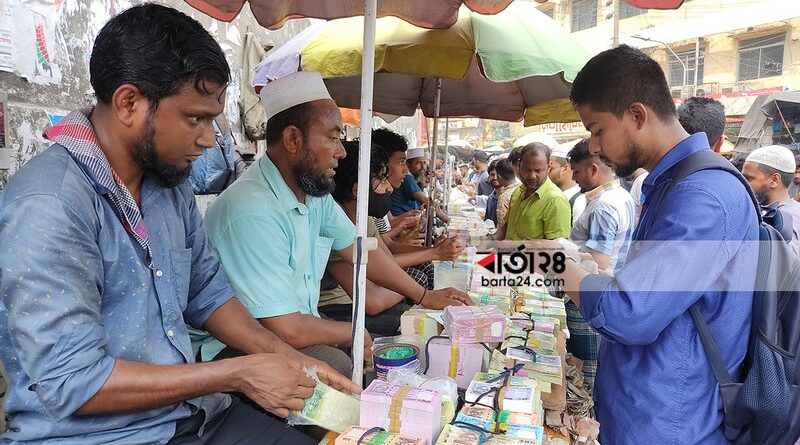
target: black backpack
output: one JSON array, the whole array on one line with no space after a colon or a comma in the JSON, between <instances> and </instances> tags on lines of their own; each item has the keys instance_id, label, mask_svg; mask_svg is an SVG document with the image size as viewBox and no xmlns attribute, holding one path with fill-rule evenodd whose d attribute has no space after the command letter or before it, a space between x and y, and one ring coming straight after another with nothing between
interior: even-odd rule
<instances>
[{"instance_id":1,"label":"black backpack","mask_svg":"<svg viewBox=\"0 0 800 445\"><path fill-rule=\"evenodd\" d=\"M791 240L791 216L771 207L763 214L756 198L746 179L724 158L708 149L689 155L673 167L671 176L655 202L659 203L671 186L697 171L715 169L729 172L742 182L756 207L759 218L759 255L753 303L752 322L748 348L741 370L743 381L735 381L729 374L708 327L696 304L690 307L689 311L697 327L703 346L720 387L724 411L724 433L727 439L739 444L793 445L800 437L800 361L797 356L800 345L800 262L785 240Z\"/></svg>"}]
</instances>

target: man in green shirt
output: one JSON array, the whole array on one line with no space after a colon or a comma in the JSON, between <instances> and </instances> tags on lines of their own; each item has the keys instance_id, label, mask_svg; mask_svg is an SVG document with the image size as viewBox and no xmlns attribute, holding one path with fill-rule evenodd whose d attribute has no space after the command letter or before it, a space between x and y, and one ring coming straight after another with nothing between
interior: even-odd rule
<instances>
[{"instance_id":1,"label":"man in green shirt","mask_svg":"<svg viewBox=\"0 0 800 445\"><path fill-rule=\"evenodd\" d=\"M523 147L518 167L519 177L522 183L514 192L511 198L507 221L497 232L496 239L501 240L548 239L565 238L570 238L570 206L565 194L548 178L550 149L542 143L535 142Z\"/></svg>"}]
</instances>

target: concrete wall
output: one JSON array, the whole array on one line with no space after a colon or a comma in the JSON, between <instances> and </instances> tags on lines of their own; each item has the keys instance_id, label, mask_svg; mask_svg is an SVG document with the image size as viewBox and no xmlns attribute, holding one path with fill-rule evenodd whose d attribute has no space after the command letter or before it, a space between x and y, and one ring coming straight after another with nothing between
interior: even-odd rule
<instances>
[{"instance_id":1,"label":"concrete wall","mask_svg":"<svg viewBox=\"0 0 800 445\"><path fill-rule=\"evenodd\" d=\"M93 95L89 82L88 63L94 38L104 23L115 13L142 2L141 0L65 0L58 20L56 49L51 56L54 62L61 68L62 76L61 82L55 85L43 85L33 84L11 73L0 72L0 95L6 94L6 131L7 145L11 153L11 169L0 171L0 189L21 165L47 146L40 134L49 123L49 114L64 114L93 102ZM242 45L246 31L254 32L262 44L278 47L309 24L305 19L292 21L278 31L270 32L261 27L254 19L248 5L231 24L214 20L193 9L180 0L160 0L155 2L174 7L200 21L219 42L227 57L232 71L232 82L229 87L225 113L232 125L237 142L245 141L241 135L238 102L242 76L241 69Z\"/></svg>"}]
</instances>

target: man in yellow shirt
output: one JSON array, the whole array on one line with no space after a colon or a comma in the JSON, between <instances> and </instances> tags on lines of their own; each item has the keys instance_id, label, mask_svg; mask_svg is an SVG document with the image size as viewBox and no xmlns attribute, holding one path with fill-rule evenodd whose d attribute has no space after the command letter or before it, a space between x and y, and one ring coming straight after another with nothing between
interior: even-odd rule
<instances>
[{"instance_id":1,"label":"man in yellow shirt","mask_svg":"<svg viewBox=\"0 0 800 445\"><path fill-rule=\"evenodd\" d=\"M564 193L548 178L550 150L545 144L535 142L523 147L518 167L519 177L522 183L512 194L506 223L498 230L496 239L501 240L547 239L570 238L570 205Z\"/></svg>"}]
</instances>

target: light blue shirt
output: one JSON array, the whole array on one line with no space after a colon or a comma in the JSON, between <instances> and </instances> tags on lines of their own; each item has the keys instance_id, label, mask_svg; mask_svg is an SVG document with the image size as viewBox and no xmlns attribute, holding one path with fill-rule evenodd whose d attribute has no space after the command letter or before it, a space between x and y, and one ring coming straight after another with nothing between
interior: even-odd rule
<instances>
[{"instance_id":1,"label":"light blue shirt","mask_svg":"<svg viewBox=\"0 0 800 445\"><path fill-rule=\"evenodd\" d=\"M179 364L195 362L186 325L202 327L211 314L234 295L224 273L209 247L201 219L188 184L167 190L146 176L142 186L141 213L148 229L154 268L148 268L143 249L126 231L105 195L107 191L91 180L61 145L55 145L34 158L16 173L0 196L0 292L0 356L11 380L4 410L11 416L10 431L3 436L3 442L101 444L124 443L166 443L174 434L176 422L203 408L208 419L230 403L229 395L215 394L173 405L134 413L99 416L74 416L75 412L97 393L109 377L117 359L152 364Z\"/></svg>"},{"instance_id":2,"label":"light blue shirt","mask_svg":"<svg viewBox=\"0 0 800 445\"><path fill-rule=\"evenodd\" d=\"M670 179L670 171L682 159L694 152L710 149L705 133L698 133L685 139L666 153L643 183L644 207L625 265L617 269L615 278L599 275L588 275L580 284L580 311L591 327L602 335L594 393L596 414L600 425L600 442L618 444L728 444L721 427L723 415L720 390L688 309L697 302L731 375L736 376L746 351L751 324L752 290L754 286L757 255L752 246L758 239L758 225L755 207L742 183L730 173L718 170L699 171L674 184L658 203L655 198Z\"/></svg>"},{"instance_id":3,"label":"light blue shirt","mask_svg":"<svg viewBox=\"0 0 800 445\"><path fill-rule=\"evenodd\" d=\"M265 155L217 198L210 206L205 216L210 242L224 266L238 299L246 306L255 318L274 317L298 312L319 317L318 306L320 285L331 250L340 250L352 245L355 237L355 228L342 209L329 194L322 197L306 196L304 204L299 202L272 161ZM202 360L210 360L225 347L207 333L192 332L193 346L202 348Z\"/></svg>"},{"instance_id":4,"label":"light blue shirt","mask_svg":"<svg viewBox=\"0 0 800 445\"><path fill-rule=\"evenodd\" d=\"M635 226L635 205L629 193L620 186L619 180L615 180L584 194L586 201L585 209L576 220L572 227L570 239L581 247L610 256L610 262L607 270L613 272L616 266L623 266Z\"/></svg>"}]
</instances>

